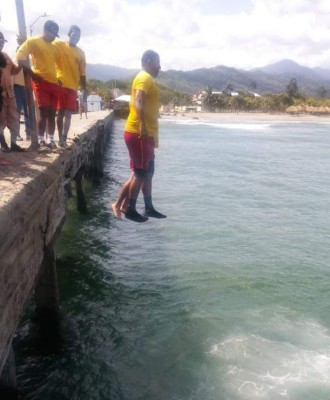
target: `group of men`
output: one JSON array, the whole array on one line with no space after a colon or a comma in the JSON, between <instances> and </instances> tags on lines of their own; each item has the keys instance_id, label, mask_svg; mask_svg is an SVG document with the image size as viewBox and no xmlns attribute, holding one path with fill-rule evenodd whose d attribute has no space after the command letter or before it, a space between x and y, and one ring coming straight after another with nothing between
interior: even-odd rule
<instances>
[{"instance_id":1,"label":"group of men","mask_svg":"<svg viewBox=\"0 0 330 400\"><path fill-rule=\"evenodd\" d=\"M80 39L81 31L79 27L75 25L71 26L68 33L68 41L59 41L59 27L56 22L49 20L44 23L43 35L29 38L20 45L16 54L17 66L3 50L6 40L0 31L0 54L5 60L5 66L1 66L2 107L0 113L0 145L2 151L25 151L16 142L19 135L20 113L21 109L15 96L13 88L12 76L17 75L23 69L31 78L34 95L38 110L37 127L39 147L47 146L52 149L57 147L54 136L57 124L59 139L59 145L63 147L67 146L67 136L70 128L72 113L76 110L77 100L77 93L79 86L86 95L86 65L85 54L77 45ZM4 136L4 130L7 126L11 136L11 144L9 148ZM29 61L31 55L32 69Z\"/></svg>"},{"instance_id":2,"label":"group of men","mask_svg":"<svg viewBox=\"0 0 330 400\"><path fill-rule=\"evenodd\" d=\"M72 25L68 31L69 40L65 42L58 39L59 27L53 20L48 20L44 25L43 35L29 38L21 44L16 53L18 65L13 62L7 54L2 52L3 47L6 40L0 32L0 59L1 85L2 93L0 105L0 143L2 151L24 151L16 142L19 132L19 115L12 84L11 76L18 74L22 69L32 78L32 86L35 98L39 111L37 125L39 146L56 147L54 136L56 122L59 136L59 146L66 146L67 135L70 127L72 113L76 109L77 95L79 86L86 94L86 65L85 54L77 45L80 39L81 32L78 26ZM142 68L133 81L131 92L130 111L125 127L124 139L128 149L132 174L122 187L116 202L111 205L116 218L121 219L121 213L125 214L126 218L136 222L146 222L149 217L161 219L167 217L154 208L152 200L152 180L154 173L155 149L158 145L159 92L155 80L161 68L159 54L152 50L147 50L143 55L141 60ZM144 214L140 214L136 209L137 200L140 190L142 190L145 206ZM11 134L11 144L10 149L5 140L4 130L7 126ZM29 55L32 59L32 69L30 66ZM47 132L48 144L45 137Z\"/></svg>"}]
</instances>

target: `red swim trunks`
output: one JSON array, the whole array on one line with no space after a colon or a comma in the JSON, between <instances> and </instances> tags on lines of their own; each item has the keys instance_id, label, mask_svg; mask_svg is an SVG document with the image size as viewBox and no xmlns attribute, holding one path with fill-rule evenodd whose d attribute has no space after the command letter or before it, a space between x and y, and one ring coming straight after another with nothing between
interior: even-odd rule
<instances>
[{"instance_id":1,"label":"red swim trunks","mask_svg":"<svg viewBox=\"0 0 330 400\"><path fill-rule=\"evenodd\" d=\"M148 170L150 166L150 163L154 161L155 157L154 149L155 145L154 138L149 136L141 138L138 134L136 134L125 131L124 136L125 142L129 152L130 158L130 165L132 170L134 171L137 169Z\"/></svg>"},{"instance_id":2,"label":"red swim trunks","mask_svg":"<svg viewBox=\"0 0 330 400\"><path fill-rule=\"evenodd\" d=\"M59 91L59 86L56 84L50 83L44 80L38 82L32 79L32 85L38 107L47 107L55 111L56 111L57 107Z\"/></svg>"},{"instance_id":3,"label":"red swim trunks","mask_svg":"<svg viewBox=\"0 0 330 400\"><path fill-rule=\"evenodd\" d=\"M59 110L65 110L63 109L74 111L77 109L77 93L75 90L67 88L61 87L59 87L59 92L57 108Z\"/></svg>"}]
</instances>

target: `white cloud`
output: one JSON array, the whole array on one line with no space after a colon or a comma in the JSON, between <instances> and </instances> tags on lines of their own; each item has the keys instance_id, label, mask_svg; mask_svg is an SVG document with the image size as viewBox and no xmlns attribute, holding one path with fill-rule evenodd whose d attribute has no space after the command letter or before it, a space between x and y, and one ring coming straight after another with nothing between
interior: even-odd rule
<instances>
[{"instance_id":1,"label":"white cloud","mask_svg":"<svg viewBox=\"0 0 330 400\"><path fill-rule=\"evenodd\" d=\"M71 24L78 24L82 30L81 47L85 50L88 62L110 64L125 67L139 67L141 54L146 48L152 48L160 53L163 70L173 68L187 70L203 67L209 67L221 64L241 68L250 68L264 65L286 58L311 67L319 66L330 68L330 62L328 41L330 36L330 3L325 0L274 0L270 2L266 0L239 0L229 3L223 0L150 0L83 0L76 2L57 0L50 2L35 0L30 2L25 0L26 23L29 31L29 25L45 11L60 25L60 34L62 39L66 39L68 29ZM12 1L0 6L2 17L0 28L11 42L5 47L12 55L16 47L15 36L17 29L15 5ZM40 18L35 24L33 28L35 34L40 34L45 18Z\"/></svg>"}]
</instances>

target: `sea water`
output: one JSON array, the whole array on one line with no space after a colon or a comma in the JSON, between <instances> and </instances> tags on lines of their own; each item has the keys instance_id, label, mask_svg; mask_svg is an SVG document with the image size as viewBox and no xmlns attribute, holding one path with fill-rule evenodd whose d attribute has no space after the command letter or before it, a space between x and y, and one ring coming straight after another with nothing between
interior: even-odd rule
<instances>
[{"instance_id":1,"label":"sea water","mask_svg":"<svg viewBox=\"0 0 330 400\"><path fill-rule=\"evenodd\" d=\"M330 123L323 118L317 123L251 120L235 122L193 120L187 117L182 120L160 120L160 148L156 150L156 171L153 184L154 205L168 218L139 224L126 220L118 221L113 217L110 206L118 194L121 185L130 175L127 152L122 138L123 122L116 122L107 153L105 176L99 185L87 189L89 213L81 216L71 203L71 212L57 245L62 321L62 344L60 350L43 353L33 341L34 327L27 315L19 329L15 342L18 359L18 376L21 393L28 399L195 400L253 400L257 399L324 400L330 398L330 239L329 235L330 217ZM138 209L142 211L143 203L139 198Z\"/></svg>"}]
</instances>

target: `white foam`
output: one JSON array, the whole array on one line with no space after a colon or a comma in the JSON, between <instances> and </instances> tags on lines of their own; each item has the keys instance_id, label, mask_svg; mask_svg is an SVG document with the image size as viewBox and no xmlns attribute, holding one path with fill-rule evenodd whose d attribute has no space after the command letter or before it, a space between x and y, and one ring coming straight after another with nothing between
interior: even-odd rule
<instances>
[{"instance_id":1,"label":"white foam","mask_svg":"<svg viewBox=\"0 0 330 400\"><path fill-rule=\"evenodd\" d=\"M211 121L195 120L176 120L166 119L166 121L173 122L178 125L193 126L208 126L225 129L234 130L238 130L259 131L263 131L269 129L272 125L269 123L243 122L239 123L227 123Z\"/></svg>"},{"instance_id":2,"label":"white foam","mask_svg":"<svg viewBox=\"0 0 330 400\"><path fill-rule=\"evenodd\" d=\"M222 366L225 366L226 374L224 380L228 396L240 399L275 399L279 398L296 399L295 394L311 390L330 392L330 337L328 331L315 321L305 321L302 329L302 321L292 322L286 319L286 327L291 323L291 333L299 331L300 335L295 342L295 336L289 338L282 335L282 327L273 326L274 332L270 333L273 338L266 337L266 335L244 334L231 335L221 342L212 346L209 352L210 356L218 358Z\"/></svg>"}]
</instances>

